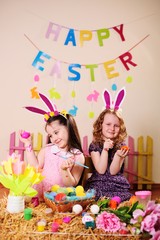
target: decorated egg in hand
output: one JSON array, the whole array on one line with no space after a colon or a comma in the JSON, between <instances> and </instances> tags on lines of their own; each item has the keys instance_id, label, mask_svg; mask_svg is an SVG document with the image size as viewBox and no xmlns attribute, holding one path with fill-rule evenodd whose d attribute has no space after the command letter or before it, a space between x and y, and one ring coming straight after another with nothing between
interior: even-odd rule
<instances>
[{"instance_id":1,"label":"decorated egg in hand","mask_svg":"<svg viewBox=\"0 0 160 240\"><path fill-rule=\"evenodd\" d=\"M127 150L125 151L129 150L129 147L127 146L123 146L122 145L121 150Z\"/></svg>"},{"instance_id":2,"label":"decorated egg in hand","mask_svg":"<svg viewBox=\"0 0 160 240\"><path fill-rule=\"evenodd\" d=\"M21 135L22 138L26 138L26 140L29 136L30 138L30 134L31 133L24 131Z\"/></svg>"}]
</instances>

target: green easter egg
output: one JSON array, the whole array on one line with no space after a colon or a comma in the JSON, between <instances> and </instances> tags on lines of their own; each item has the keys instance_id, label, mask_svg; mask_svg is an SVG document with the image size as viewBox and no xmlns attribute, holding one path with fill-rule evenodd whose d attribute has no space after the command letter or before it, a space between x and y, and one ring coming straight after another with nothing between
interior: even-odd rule
<instances>
[{"instance_id":1,"label":"green easter egg","mask_svg":"<svg viewBox=\"0 0 160 240\"><path fill-rule=\"evenodd\" d=\"M68 190L64 187L60 187L57 191L57 193L63 193L67 195L68 194Z\"/></svg>"}]
</instances>

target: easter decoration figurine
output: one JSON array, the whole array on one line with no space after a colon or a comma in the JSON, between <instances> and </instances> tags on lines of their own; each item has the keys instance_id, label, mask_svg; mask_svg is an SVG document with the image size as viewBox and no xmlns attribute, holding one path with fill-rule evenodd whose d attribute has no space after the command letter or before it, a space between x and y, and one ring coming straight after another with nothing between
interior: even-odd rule
<instances>
[{"instance_id":1,"label":"easter decoration figurine","mask_svg":"<svg viewBox=\"0 0 160 240\"><path fill-rule=\"evenodd\" d=\"M37 194L36 190L31 187L35 184L36 184L40 183L43 179L44 177L39 173L37 169L28 165L23 161L20 160L20 156L14 153L10 156L9 156L7 161L2 161L0 167L0 183L9 190L9 193L7 201L7 211L10 213L16 213L23 212L25 207L25 196L33 197Z\"/></svg>"}]
</instances>

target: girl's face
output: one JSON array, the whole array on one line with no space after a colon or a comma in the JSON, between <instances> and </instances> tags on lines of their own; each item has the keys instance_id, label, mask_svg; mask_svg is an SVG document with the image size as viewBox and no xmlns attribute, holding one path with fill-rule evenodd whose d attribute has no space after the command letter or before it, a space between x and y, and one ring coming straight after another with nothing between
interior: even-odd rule
<instances>
[{"instance_id":1,"label":"girl's face","mask_svg":"<svg viewBox=\"0 0 160 240\"><path fill-rule=\"evenodd\" d=\"M67 150L68 142L68 131L66 126L62 125L61 126L58 120L57 120L55 121L54 121L49 125L46 127L46 131L48 134L48 135L50 138L51 143L55 144L56 145L60 148L64 150Z\"/></svg>"},{"instance_id":2,"label":"girl's face","mask_svg":"<svg viewBox=\"0 0 160 240\"><path fill-rule=\"evenodd\" d=\"M118 117L117 118L114 114L106 113L104 117L104 120L102 124L102 132L103 138L104 140L108 139L112 139L113 140L118 136L120 129L120 123Z\"/></svg>"}]
</instances>

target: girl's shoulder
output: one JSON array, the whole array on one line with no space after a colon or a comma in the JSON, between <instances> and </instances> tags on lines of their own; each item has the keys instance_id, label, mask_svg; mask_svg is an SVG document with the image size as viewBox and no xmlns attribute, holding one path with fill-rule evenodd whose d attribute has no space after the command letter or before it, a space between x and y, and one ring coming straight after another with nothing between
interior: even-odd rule
<instances>
[{"instance_id":1,"label":"girl's shoulder","mask_svg":"<svg viewBox=\"0 0 160 240\"><path fill-rule=\"evenodd\" d=\"M90 142L89 149L89 153L91 153L93 151L97 152L101 152L102 150L102 146L100 144L93 142L91 144Z\"/></svg>"},{"instance_id":2,"label":"girl's shoulder","mask_svg":"<svg viewBox=\"0 0 160 240\"><path fill-rule=\"evenodd\" d=\"M70 150L71 154L77 155L84 154L78 149L74 148Z\"/></svg>"}]
</instances>

